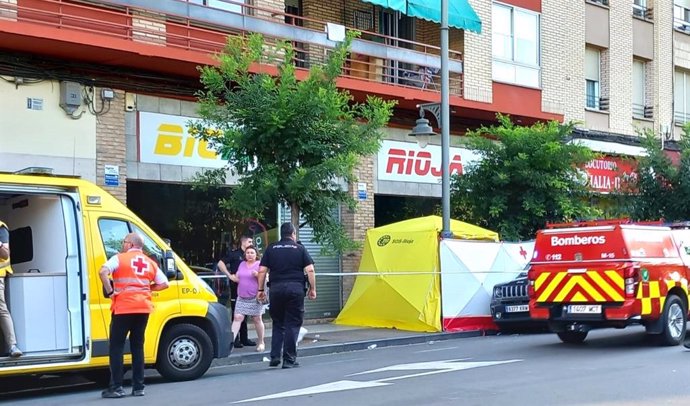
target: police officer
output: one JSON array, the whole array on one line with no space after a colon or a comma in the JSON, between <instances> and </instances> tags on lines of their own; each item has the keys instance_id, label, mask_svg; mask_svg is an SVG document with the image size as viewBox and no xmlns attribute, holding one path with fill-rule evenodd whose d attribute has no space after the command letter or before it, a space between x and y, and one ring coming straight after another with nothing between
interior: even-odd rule
<instances>
[{"instance_id":1,"label":"police officer","mask_svg":"<svg viewBox=\"0 0 690 406\"><path fill-rule=\"evenodd\" d=\"M283 364L281 368L291 368L298 367L296 346L298 335L303 322L305 290L304 276L307 275L309 287L306 293L307 297L312 300L316 299L316 288L314 268L314 262L305 248L296 242L296 228L289 222L280 225L281 241L269 245L261 259L258 280L260 288L256 299L264 303L266 296L263 288L267 271L270 275L270 313L272 320L272 333L270 359L270 367L277 367L281 362L281 351Z\"/></svg>"},{"instance_id":2,"label":"police officer","mask_svg":"<svg viewBox=\"0 0 690 406\"><path fill-rule=\"evenodd\" d=\"M3 335L5 343L9 349L9 353L10 357L15 358L19 357L23 355L22 351L18 348L15 335L13 321L5 299L5 277L13 272L10 265L9 231L4 223L0 221L0 330Z\"/></svg>"}]
</instances>

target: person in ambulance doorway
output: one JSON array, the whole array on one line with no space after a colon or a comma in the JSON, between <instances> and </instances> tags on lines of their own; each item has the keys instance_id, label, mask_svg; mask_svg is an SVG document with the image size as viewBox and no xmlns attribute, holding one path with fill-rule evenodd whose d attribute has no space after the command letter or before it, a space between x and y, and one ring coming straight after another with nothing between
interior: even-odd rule
<instances>
[{"instance_id":1,"label":"person in ambulance doorway","mask_svg":"<svg viewBox=\"0 0 690 406\"><path fill-rule=\"evenodd\" d=\"M12 271L10 264L10 256L9 231L6 225L0 221L0 328L2 331L5 345L9 347L9 355L13 358L17 358L23 355L22 351L18 348L15 334L13 321L6 302L5 295L5 279Z\"/></svg>"},{"instance_id":2,"label":"person in ambulance doorway","mask_svg":"<svg viewBox=\"0 0 690 406\"><path fill-rule=\"evenodd\" d=\"M236 307L238 292L238 284L229 277L237 273L240 263L245 260L245 251L247 247L252 246L254 240L250 237L245 235L240 238L240 246L238 249L231 251L223 258L217 264L218 269L226 275L230 280L230 293L231 307L233 314L233 320ZM241 348L245 346L255 346L256 342L248 338L247 322L245 317L240 326L239 333L235 336L234 348Z\"/></svg>"},{"instance_id":3,"label":"person in ambulance doorway","mask_svg":"<svg viewBox=\"0 0 690 406\"><path fill-rule=\"evenodd\" d=\"M168 280L155 262L143 253L143 237L136 233L130 233L124 238L121 253L110 258L101 268L99 273L105 295L112 299L111 308L112 315L110 327L109 360L111 377L109 387L101 393L103 398L120 398L126 395L123 389L123 354L126 337L129 333L130 346L132 357L132 396L144 396L144 337L149 315L153 310L151 291L159 291L168 288ZM110 279L112 274L112 284Z\"/></svg>"},{"instance_id":4,"label":"person in ambulance doorway","mask_svg":"<svg viewBox=\"0 0 690 406\"><path fill-rule=\"evenodd\" d=\"M304 246L297 243L295 226L288 222L280 225L281 240L270 245L265 251L260 263L258 278L258 286L257 301L264 303L266 298L263 286L268 272L270 276L270 307L269 312L272 319L272 335L269 367L277 367L281 362L281 354L284 369L298 367L296 347L304 316L305 278L306 273L309 287L306 293L307 297L312 300L316 300L316 290L314 262Z\"/></svg>"}]
</instances>

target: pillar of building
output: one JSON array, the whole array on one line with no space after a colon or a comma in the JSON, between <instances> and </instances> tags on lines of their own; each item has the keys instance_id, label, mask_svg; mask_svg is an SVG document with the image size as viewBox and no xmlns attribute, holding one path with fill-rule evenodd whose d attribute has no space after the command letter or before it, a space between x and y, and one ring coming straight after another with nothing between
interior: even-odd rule
<instances>
[{"instance_id":1,"label":"pillar of building","mask_svg":"<svg viewBox=\"0 0 690 406\"><path fill-rule=\"evenodd\" d=\"M479 17L482 22L482 34L477 34L472 32L466 31L464 35L464 48L463 61L464 82L463 97L467 100L472 100L487 103L491 103L493 99L493 85L491 69L491 2L482 0L470 0L470 4Z\"/></svg>"},{"instance_id":2,"label":"pillar of building","mask_svg":"<svg viewBox=\"0 0 690 406\"><path fill-rule=\"evenodd\" d=\"M124 91L114 90L115 98L105 103L103 111L97 115L96 134L96 183L122 202L126 204L126 181L127 177L125 129L125 95ZM118 177L117 185L106 185L105 178L105 172L106 166L117 167ZM101 88L95 91L100 93Z\"/></svg>"},{"instance_id":3,"label":"pillar of building","mask_svg":"<svg viewBox=\"0 0 690 406\"><path fill-rule=\"evenodd\" d=\"M609 3L610 15L610 41L608 71L608 75L610 106L610 130L615 133L632 135L636 133L632 125L632 106L633 98L631 82L632 84L633 40L632 8L630 2L617 2L613 1Z\"/></svg>"},{"instance_id":4,"label":"pillar of building","mask_svg":"<svg viewBox=\"0 0 690 406\"><path fill-rule=\"evenodd\" d=\"M585 14L585 2L581 2L566 0L542 1L541 26L541 48L542 111L557 114L563 114L565 121L571 121L585 122L584 109L586 102L586 93L584 76L586 19ZM568 57L564 60L563 49L567 49Z\"/></svg>"},{"instance_id":5,"label":"pillar of building","mask_svg":"<svg viewBox=\"0 0 690 406\"><path fill-rule=\"evenodd\" d=\"M359 164L355 170L355 174L357 181L348 185L348 193L358 202L357 206L353 211L344 206L341 210L341 223L350 238L358 243L363 244L365 239L367 230L374 227L374 172L375 168L373 155L365 157L362 157ZM363 249L343 253L341 257L341 269L344 274L351 274L358 271ZM354 284L355 276L344 276L342 284L342 298L344 304L351 293ZM366 190L362 194L362 187Z\"/></svg>"},{"instance_id":6,"label":"pillar of building","mask_svg":"<svg viewBox=\"0 0 690 406\"><path fill-rule=\"evenodd\" d=\"M657 1L654 10L654 37L655 60L651 63L652 67L652 71L651 75L653 79L652 90L654 97L653 103L654 107L655 127L657 130L662 127L668 126L669 134L673 136L674 132L672 127L673 117L673 97L674 91L672 78L674 77L673 44L674 31L673 26L673 9L674 5L670 2L662 1Z\"/></svg>"}]
</instances>

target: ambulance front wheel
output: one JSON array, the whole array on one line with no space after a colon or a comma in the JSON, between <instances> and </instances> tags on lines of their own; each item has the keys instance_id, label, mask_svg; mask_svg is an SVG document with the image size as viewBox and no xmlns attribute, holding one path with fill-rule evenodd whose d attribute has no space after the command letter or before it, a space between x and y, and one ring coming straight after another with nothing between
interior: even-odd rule
<instances>
[{"instance_id":1,"label":"ambulance front wheel","mask_svg":"<svg viewBox=\"0 0 690 406\"><path fill-rule=\"evenodd\" d=\"M683 302L677 295L670 295L666 299L662 316L663 330L660 336L661 342L662 345L671 346L679 345L684 340L686 329L686 316L687 312Z\"/></svg>"},{"instance_id":2,"label":"ambulance front wheel","mask_svg":"<svg viewBox=\"0 0 690 406\"><path fill-rule=\"evenodd\" d=\"M197 379L207 371L213 359L213 346L211 340L206 332L198 326L190 324L179 324L170 327L163 334L158 353L156 368L163 377L172 381L184 381Z\"/></svg>"},{"instance_id":3,"label":"ambulance front wheel","mask_svg":"<svg viewBox=\"0 0 690 406\"><path fill-rule=\"evenodd\" d=\"M582 343L586 339L588 332L576 331L564 331L562 332L558 332L557 334L561 341L565 343L574 344L578 344Z\"/></svg>"}]
</instances>

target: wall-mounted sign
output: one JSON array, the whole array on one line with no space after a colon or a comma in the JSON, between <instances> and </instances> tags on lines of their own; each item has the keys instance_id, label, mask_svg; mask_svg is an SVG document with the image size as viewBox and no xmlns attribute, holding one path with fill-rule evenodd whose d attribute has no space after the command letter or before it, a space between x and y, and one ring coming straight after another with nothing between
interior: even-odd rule
<instances>
[{"instance_id":1,"label":"wall-mounted sign","mask_svg":"<svg viewBox=\"0 0 690 406\"><path fill-rule=\"evenodd\" d=\"M366 183L360 183L362 182L358 183L358 199L361 200L366 200L367 198L367 192Z\"/></svg>"},{"instance_id":2,"label":"wall-mounted sign","mask_svg":"<svg viewBox=\"0 0 690 406\"><path fill-rule=\"evenodd\" d=\"M635 181L637 177L636 167L637 167L635 160L631 158L612 156L603 156L589 162L584 166L584 170L587 174L589 187L593 190L598 192L607 193L624 189L631 186L631 182Z\"/></svg>"},{"instance_id":3,"label":"wall-mounted sign","mask_svg":"<svg viewBox=\"0 0 690 406\"><path fill-rule=\"evenodd\" d=\"M104 184L107 186L119 186L119 165L104 165Z\"/></svg>"},{"instance_id":4,"label":"wall-mounted sign","mask_svg":"<svg viewBox=\"0 0 690 406\"><path fill-rule=\"evenodd\" d=\"M441 162L442 158L442 151L439 145L428 145L424 148L420 148L417 143L384 140L378 154L378 161L377 166L378 180L413 182L422 183L440 183L442 174ZM451 175L464 173L464 166L479 160L479 156L471 150L455 147L449 148L450 170Z\"/></svg>"},{"instance_id":5,"label":"wall-mounted sign","mask_svg":"<svg viewBox=\"0 0 690 406\"><path fill-rule=\"evenodd\" d=\"M202 167L220 168L226 165L227 161L221 159L213 148L204 141L196 139L188 133L188 122L195 119L188 117L146 112L139 112L139 131L138 135L139 145L139 162Z\"/></svg>"}]
</instances>

